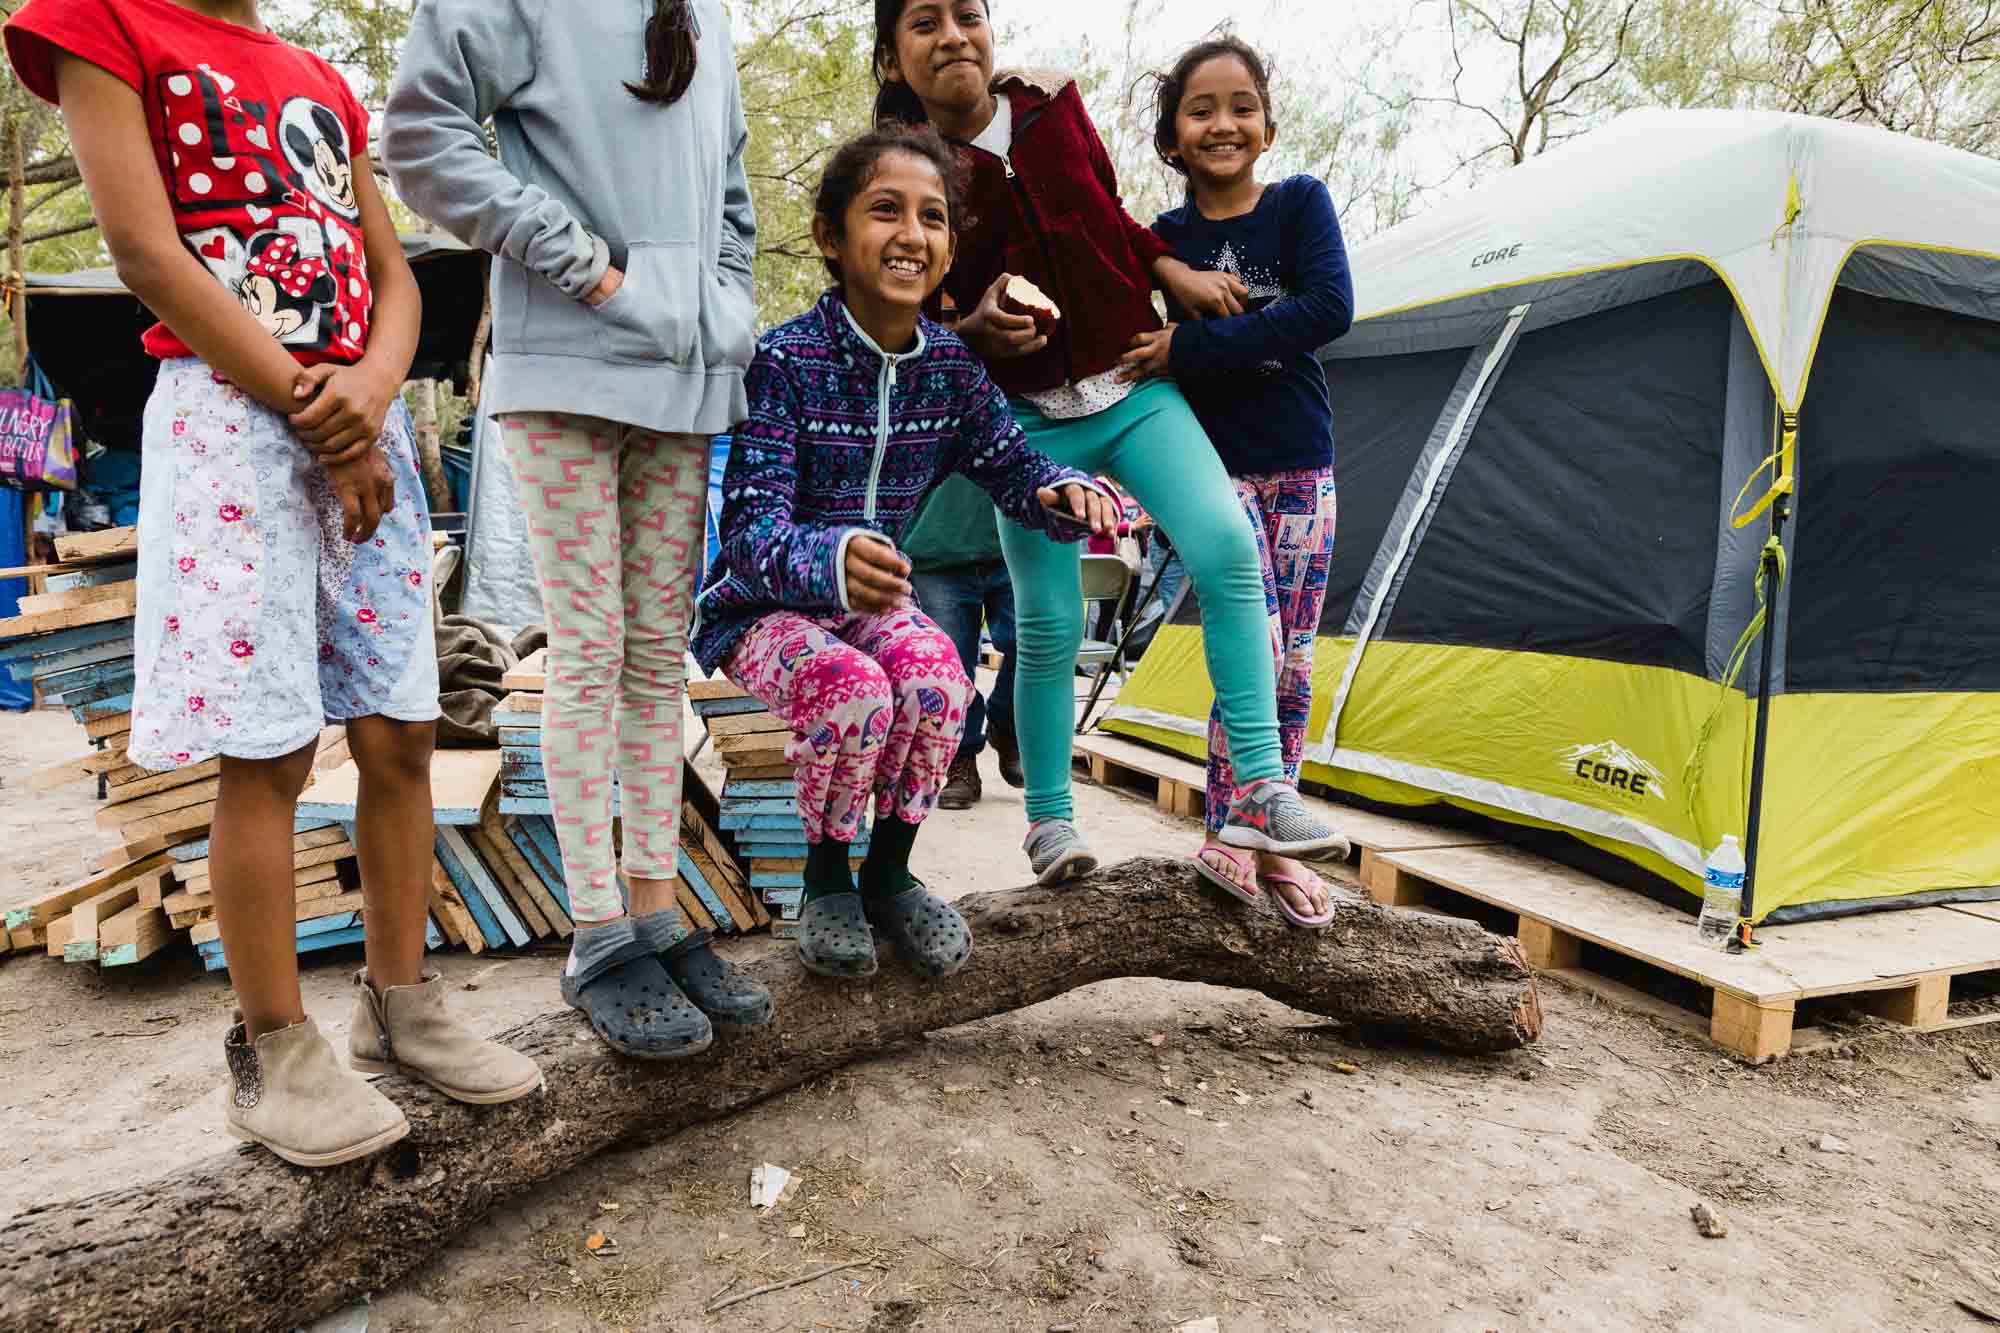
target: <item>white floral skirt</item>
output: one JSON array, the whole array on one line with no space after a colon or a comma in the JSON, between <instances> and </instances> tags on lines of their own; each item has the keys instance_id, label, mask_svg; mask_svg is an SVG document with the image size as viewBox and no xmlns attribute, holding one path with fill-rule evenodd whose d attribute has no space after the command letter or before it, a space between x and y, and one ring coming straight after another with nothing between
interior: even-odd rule
<instances>
[{"instance_id":1,"label":"white floral skirt","mask_svg":"<svg viewBox=\"0 0 2000 1333\"><path fill-rule=\"evenodd\" d=\"M395 478L395 506L369 541L356 547L343 538L341 510L323 473L281 417L191 358L164 361L144 419L131 761L150 769L173 768L214 757L271 758L291 753L314 739L324 723L378 714L404 721L432 721L440 715L430 581L429 514L418 475L411 422L401 402L393 405L381 443Z\"/></svg>"}]
</instances>

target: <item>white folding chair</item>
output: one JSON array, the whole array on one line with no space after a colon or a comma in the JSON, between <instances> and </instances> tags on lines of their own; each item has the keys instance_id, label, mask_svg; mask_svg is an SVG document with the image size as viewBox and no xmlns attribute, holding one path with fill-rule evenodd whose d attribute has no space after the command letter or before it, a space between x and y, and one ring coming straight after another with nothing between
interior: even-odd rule
<instances>
[{"instance_id":1,"label":"white folding chair","mask_svg":"<svg viewBox=\"0 0 2000 1333\"><path fill-rule=\"evenodd\" d=\"M1077 658L1078 668L1091 667L1091 675L1102 676L1117 669L1122 685L1123 671L1118 659L1119 619L1132 582L1132 571L1118 556L1087 554L1081 557L1081 578L1086 630ZM1107 604L1112 608L1112 620L1103 637L1094 637L1091 632L1098 610ZM1079 701L1096 692L1086 691L1077 695Z\"/></svg>"}]
</instances>

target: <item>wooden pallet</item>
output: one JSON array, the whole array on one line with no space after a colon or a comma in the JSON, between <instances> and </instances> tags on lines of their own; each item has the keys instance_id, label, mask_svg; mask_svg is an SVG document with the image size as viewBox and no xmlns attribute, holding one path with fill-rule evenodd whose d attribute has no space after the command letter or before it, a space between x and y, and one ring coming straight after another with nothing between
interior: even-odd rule
<instances>
[{"instance_id":1,"label":"wooden pallet","mask_svg":"<svg viewBox=\"0 0 2000 1333\"><path fill-rule=\"evenodd\" d=\"M1205 812L1206 771L1202 764L1138 743L1095 733L1074 739L1073 756L1077 763L1087 764L1092 780L1103 786L1133 790L1149 796L1161 812L1198 820ZM1384 854L1407 850L1487 845L1495 841L1488 836L1368 811L1307 795L1306 804L1349 838L1364 881L1374 870L1376 860Z\"/></svg>"},{"instance_id":2,"label":"wooden pallet","mask_svg":"<svg viewBox=\"0 0 2000 1333\"><path fill-rule=\"evenodd\" d=\"M1821 1043L1825 1037L1794 1025L1800 1002L1838 996L1891 1022L1928 1032L2000 1019L2000 1014L1954 1017L1949 1012L1953 978L2000 969L2000 907L1991 904L1899 910L1834 920L1759 929L1759 949L1734 956L1699 944L1692 916L1568 867L1506 846L1490 845L1386 852L1372 859L1362 880L1371 897L1386 906L1451 908L1454 894L1515 915L1519 940L1530 964L1609 999L1699 1032L1748 1061L1761 1062ZM1602 974L1586 958L1587 946L1608 951L1652 971L1690 980L1709 992L1707 1017Z\"/></svg>"},{"instance_id":3,"label":"wooden pallet","mask_svg":"<svg viewBox=\"0 0 2000 1333\"><path fill-rule=\"evenodd\" d=\"M1103 787L1129 789L1151 798L1161 812L1186 818L1201 818L1205 809L1206 773L1203 766L1183 757L1120 738L1096 732L1073 738L1073 763L1086 768L1092 781Z\"/></svg>"}]
</instances>

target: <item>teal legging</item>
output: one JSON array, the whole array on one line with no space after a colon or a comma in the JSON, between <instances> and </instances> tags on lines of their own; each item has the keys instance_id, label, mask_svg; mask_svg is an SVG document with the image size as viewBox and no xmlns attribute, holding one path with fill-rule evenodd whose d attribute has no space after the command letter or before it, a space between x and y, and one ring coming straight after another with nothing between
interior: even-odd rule
<instances>
[{"instance_id":1,"label":"teal legging","mask_svg":"<svg viewBox=\"0 0 2000 1333\"><path fill-rule=\"evenodd\" d=\"M1080 420L1051 420L1019 397L1011 405L1032 446L1059 463L1115 479L1131 493L1169 536L1200 596L1207 663L1239 785L1283 775L1276 707L1276 689L1263 577L1255 537L1224 468L1193 412L1171 380L1149 380L1113 407ZM1059 543L1010 522L1000 523L1001 542L1014 585L1016 612L1016 727L1026 782L1026 810L1029 821L1074 818L1070 784L1076 658L1084 635L1079 545Z\"/></svg>"}]
</instances>

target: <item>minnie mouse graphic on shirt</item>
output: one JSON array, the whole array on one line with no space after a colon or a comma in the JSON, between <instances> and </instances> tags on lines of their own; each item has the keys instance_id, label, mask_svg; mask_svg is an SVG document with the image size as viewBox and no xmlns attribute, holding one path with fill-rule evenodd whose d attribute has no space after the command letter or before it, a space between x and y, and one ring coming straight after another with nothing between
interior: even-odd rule
<instances>
[{"instance_id":1,"label":"minnie mouse graphic on shirt","mask_svg":"<svg viewBox=\"0 0 2000 1333\"><path fill-rule=\"evenodd\" d=\"M182 232L186 245L280 344L309 360L357 361L364 350L372 300L354 185L349 122L329 106L308 96L292 96L274 111L269 103L239 94L230 75L204 64L193 70L167 71L156 78L168 137L171 197L176 210L214 223Z\"/></svg>"}]
</instances>

